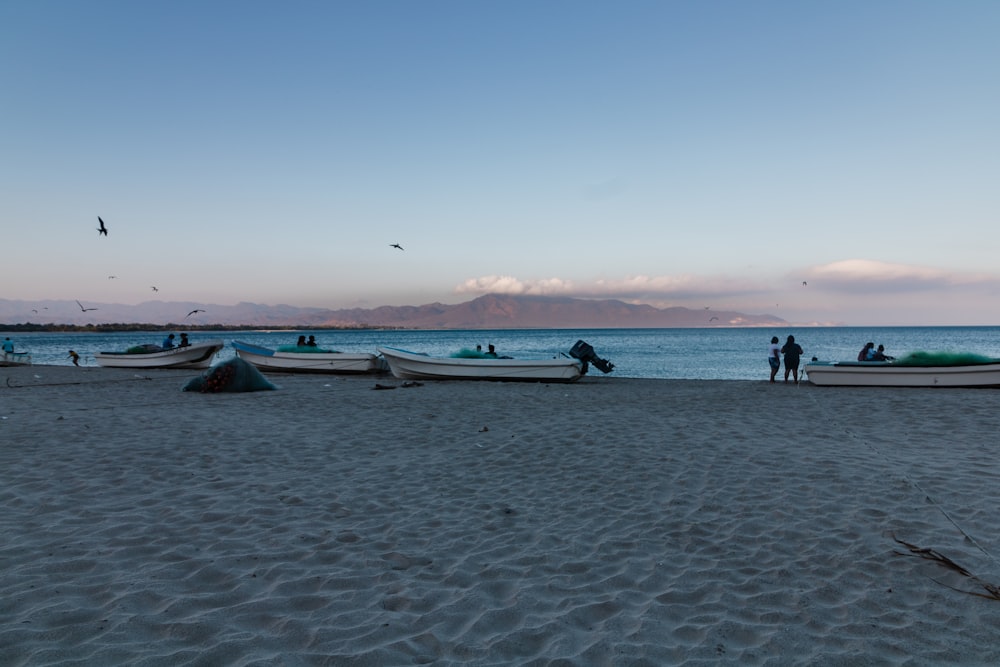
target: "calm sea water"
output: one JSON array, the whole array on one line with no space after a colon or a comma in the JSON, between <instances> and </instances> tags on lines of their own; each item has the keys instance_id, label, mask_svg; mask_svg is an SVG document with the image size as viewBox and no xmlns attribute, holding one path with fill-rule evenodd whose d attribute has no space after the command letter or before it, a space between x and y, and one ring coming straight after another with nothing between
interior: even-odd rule
<instances>
[{"instance_id":1,"label":"calm sea water","mask_svg":"<svg viewBox=\"0 0 1000 667\"><path fill-rule=\"evenodd\" d=\"M322 347L352 352L373 351L379 346L390 346L437 355L447 355L464 348L493 343L499 353L519 358L548 358L567 351L580 338L591 344L598 355L615 363L614 377L685 379L766 379L769 372L765 353L771 336L778 336L782 344L790 333L805 350L803 361L816 357L822 360L852 360L867 340L886 345L887 353L897 357L912 351L970 352L1000 358L1000 327L834 327L830 328L742 329L631 329L386 331L381 330L249 332L194 332L191 342L218 337L228 342L218 361L235 355L229 343L233 338L269 347L295 343L299 333L313 333ZM94 366L94 351L122 351L136 344L161 342L164 332L90 333L43 333L15 334L0 332L0 337L11 336L17 351L31 351L34 364L71 365L67 353L71 348L81 354L81 365ZM590 373L602 375L593 368Z\"/></svg>"}]
</instances>

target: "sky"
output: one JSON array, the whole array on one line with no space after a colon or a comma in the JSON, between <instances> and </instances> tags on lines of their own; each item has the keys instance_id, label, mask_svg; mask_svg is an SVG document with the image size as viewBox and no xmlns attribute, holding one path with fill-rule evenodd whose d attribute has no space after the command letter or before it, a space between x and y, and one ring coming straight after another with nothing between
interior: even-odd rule
<instances>
[{"instance_id":1,"label":"sky","mask_svg":"<svg viewBox=\"0 0 1000 667\"><path fill-rule=\"evenodd\" d=\"M1000 325L1000 3L994 0L698 1L483 0L259 1L8 0L0 4L0 298L135 304L152 299L220 304L247 302L330 308L459 303L487 293L557 295L776 315L796 324L899 325ZM110 232L98 235L98 215Z\"/></svg>"}]
</instances>

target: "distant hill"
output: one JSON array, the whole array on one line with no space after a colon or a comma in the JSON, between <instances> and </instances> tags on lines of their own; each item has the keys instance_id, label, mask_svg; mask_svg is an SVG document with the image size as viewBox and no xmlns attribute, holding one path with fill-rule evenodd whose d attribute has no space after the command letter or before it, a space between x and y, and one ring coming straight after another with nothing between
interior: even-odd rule
<instances>
[{"instance_id":1,"label":"distant hill","mask_svg":"<svg viewBox=\"0 0 1000 667\"><path fill-rule=\"evenodd\" d=\"M96 309L84 313L75 301L50 301L32 302L0 299L0 324L90 324L129 323L211 325L251 325L263 328L284 326L315 327L381 327L429 329L578 328L670 328L724 326L788 326L787 321L772 315L754 315L731 311L694 310L682 307L658 308L647 305L629 304L615 299L593 300L562 297L486 295L467 302L453 305L434 303L417 306L383 306L370 309L341 309L303 308L286 305L266 305L243 302L231 306L188 302L147 301L136 305L87 303L86 307Z\"/></svg>"}]
</instances>

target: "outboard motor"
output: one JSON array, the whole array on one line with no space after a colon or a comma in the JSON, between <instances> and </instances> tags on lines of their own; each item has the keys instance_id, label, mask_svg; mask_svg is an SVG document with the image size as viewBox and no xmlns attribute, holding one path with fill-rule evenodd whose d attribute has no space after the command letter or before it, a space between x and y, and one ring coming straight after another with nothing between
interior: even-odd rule
<instances>
[{"instance_id":1,"label":"outboard motor","mask_svg":"<svg viewBox=\"0 0 1000 667\"><path fill-rule=\"evenodd\" d=\"M592 346L582 340L578 340L569 353L571 357L581 360L584 364L584 372L586 372L588 363L592 364L604 373L609 373L614 369L614 365L610 362L597 356Z\"/></svg>"}]
</instances>

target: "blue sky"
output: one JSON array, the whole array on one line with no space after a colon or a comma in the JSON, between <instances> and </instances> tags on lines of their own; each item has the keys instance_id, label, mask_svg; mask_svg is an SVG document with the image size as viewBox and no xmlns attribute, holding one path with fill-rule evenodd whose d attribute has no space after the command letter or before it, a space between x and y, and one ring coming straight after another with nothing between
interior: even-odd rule
<instances>
[{"instance_id":1,"label":"blue sky","mask_svg":"<svg viewBox=\"0 0 1000 667\"><path fill-rule=\"evenodd\" d=\"M0 298L135 303L156 298L228 304L243 301L333 308L465 301L487 292L550 294L779 315L794 323L899 324L1000 324L1000 223L1000 3L994 1L802 2L578 2L158 2L49 0L0 4L0 210L4 231ZM98 214L111 230L107 238L96 234Z\"/></svg>"}]
</instances>

